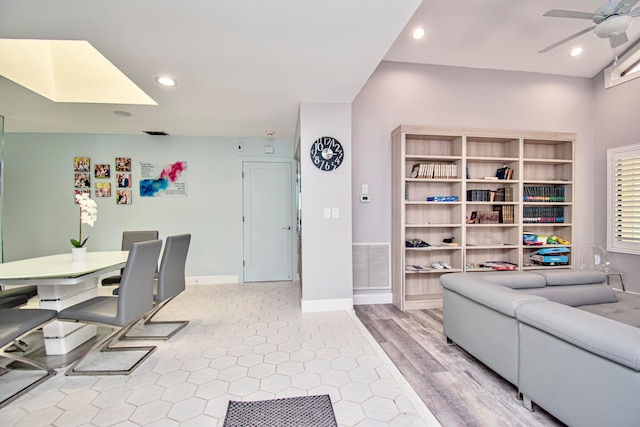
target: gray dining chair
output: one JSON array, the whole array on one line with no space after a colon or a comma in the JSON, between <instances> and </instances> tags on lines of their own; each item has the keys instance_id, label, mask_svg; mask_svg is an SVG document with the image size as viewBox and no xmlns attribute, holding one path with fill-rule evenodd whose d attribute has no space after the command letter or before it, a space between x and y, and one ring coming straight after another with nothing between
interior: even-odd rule
<instances>
[{"instance_id":1,"label":"gray dining chair","mask_svg":"<svg viewBox=\"0 0 640 427\"><path fill-rule=\"evenodd\" d=\"M159 239L159 232L156 230L143 230L141 231L123 231L122 237L121 250L124 251L129 251L133 243ZM123 270L121 270L120 274L106 277L101 282L102 286L116 286L120 284Z\"/></svg>"},{"instance_id":2,"label":"gray dining chair","mask_svg":"<svg viewBox=\"0 0 640 427\"><path fill-rule=\"evenodd\" d=\"M0 356L15 361L34 367L45 372L44 374L12 394L0 401L0 409L47 379L56 374L55 370L49 368L43 364L15 352L10 353L6 351L8 348L13 347L15 342L20 340L44 325L55 319L57 314L56 310L38 309L25 309L9 308L5 309L0 309ZM7 367L0 370L4 374L10 371L9 364Z\"/></svg>"},{"instance_id":3,"label":"gray dining chair","mask_svg":"<svg viewBox=\"0 0 640 427\"><path fill-rule=\"evenodd\" d=\"M185 290L185 266L191 239L191 234L167 236L157 277L157 290L154 294L154 306L152 310L144 316L144 325L162 324L167 325L178 325L169 334L163 335L125 335L122 339L166 340L170 338L186 326L190 322L188 320L180 321L153 321L153 317L168 303L178 295Z\"/></svg>"},{"instance_id":4,"label":"gray dining chair","mask_svg":"<svg viewBox=\"0 0 640 427\"><path fill-rule=\"evenodd\" d=\"M122 374L127 375L132 372L155 351L156 346L144 346L118 347L114 346L133 324L141 320L153 307L153 289L155 273L162 244L160 239L132 244L123 273L118 296L98 296L66 308L58 313L58 320L108 325L114 329L69 367L65 375L113 375ZM88 369L84 370L79 368L81 362L98 348L103 352L115 352L144 351L143 355L129 369Z\"/></svg>"}]
</instances>

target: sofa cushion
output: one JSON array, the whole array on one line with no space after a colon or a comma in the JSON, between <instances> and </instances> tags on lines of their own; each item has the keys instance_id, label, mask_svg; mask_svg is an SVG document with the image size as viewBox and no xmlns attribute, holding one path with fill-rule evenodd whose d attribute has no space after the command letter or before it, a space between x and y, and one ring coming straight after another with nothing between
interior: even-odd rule
<instances>
[{"instance_id":1,"label":"sofa cushion","mask_svg":"<svg viewBox=\"0 0 640 427\"><path fill-rule=\"evenodd\" d=\"M640 372L640 329L584 311L549 301L539 301L520 305L516 311L516 316L519 321L545 332L585 350Z\"/></svg>"},{"instance_id":2,"label":"sofa cushion","mask_svg":"<svg viewBox=\"0 0 640 427\"><path fill-rule=\"evenodd\" d=\"M540 275L528 272L523 272L495 271L497 272L492 272L470 273L482 277L490 282L514 289L531 288L541 288L546 286L546 280Z\"/></svg>"},{"instance_id":3,"label":"sofa cushion","mask_svg":"<svg viewBox=\"0 0 640 427\"><path fill-rule=\"evenodd\" d=\"M545 279L547 286L559 286L576 285L599 284L606 282L606 275L600 271L592 270L579 270L560 269L556 270L539 270L534 273L541 276Z\"/></svg>"},{"instance_id":4,"label":"sofa cushion","mask_svg":"<svg viewBox=\"0 0 640 427\"><path fill-rule=\"evenodd\" d=\"M533 301L545 300L544 298L533 295L527 295L505 286L500 285L489 281L481 277L476 273L449 273L440 276L440 281L444 289L462 295L462 296L503 314L515 318L515 310L521 304Z\"/></svg>"},{"instance_id":5,"label":"sofa cushion","mask_svg":"<svg viewBox=\"0 0 640 427\"><path fill-rule=\"evenodd\" d=\"M615 291L605 284L590 284L586 285L565 286L549 286L542 288L524 289L520 289L519 292L541 296L549 300L573 307L587 305L610 303L615 303L617 299Z\"/></svg>"},{"instance_id":6,"label":"sofa cushion","mask_svg":"<svg viewBox=\"0 0 640 427\"><path fill-rule=\"evenodd\" d=\"M626 292L616 292L616 294L618 301L614 303L580 306L579 309L593 313L638 328L640 328L640 295Z\"/></svg>"}]
</instances>

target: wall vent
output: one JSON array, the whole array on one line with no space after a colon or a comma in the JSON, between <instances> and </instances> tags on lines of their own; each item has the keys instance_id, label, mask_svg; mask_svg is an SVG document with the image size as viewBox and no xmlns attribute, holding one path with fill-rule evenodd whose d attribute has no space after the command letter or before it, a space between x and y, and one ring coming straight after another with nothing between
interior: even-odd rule
<instances>
[{"instance_id":1,"label":"wall vent","mask_svg":"<svg viewBox=\"0 0 640 427\"><path fill-rule=\"evenodd\" d=\"M390 289L391 285L390 278L390 243L353 243L352 247L353 269L353 290L372 289Z\"/></svg>"}]
</instances>

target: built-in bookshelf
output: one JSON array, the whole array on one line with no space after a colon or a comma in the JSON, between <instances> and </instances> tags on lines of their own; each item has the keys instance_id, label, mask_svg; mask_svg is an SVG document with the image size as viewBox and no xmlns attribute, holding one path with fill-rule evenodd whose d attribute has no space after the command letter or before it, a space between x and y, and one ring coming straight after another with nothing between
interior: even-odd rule
<instances>
[{"instance_id":1,"label":"built-in bookshelf","mask_svg":"<svg viewBox=\"0 0 640 427\"><path fill-rule=\"evenodd\" d=\"M392 223L392 284L394 304L402 310L441 307L442 293L439 279L442 274L464 271L489 271L507 269L526 270L552 268L571 268L573 261L571 252L573 239L573 165L575 134L540 132L529 132L400 126L392 132ZM567 248L570 252L562 254L561 262L549 266L531 258L539 249ZM522 242L524 232L539 236L534 245ZM429 246L415 245L406 242L422 241ZM550 244L544 236L557 238Z\"/></svg>"}]
</instances>

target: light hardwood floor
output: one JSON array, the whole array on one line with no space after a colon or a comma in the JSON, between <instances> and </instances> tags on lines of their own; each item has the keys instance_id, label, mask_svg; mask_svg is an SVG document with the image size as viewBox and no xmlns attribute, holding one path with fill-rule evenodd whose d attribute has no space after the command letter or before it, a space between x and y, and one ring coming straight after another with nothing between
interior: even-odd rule
<instances>
[{"instance_id":1,"label":"light hardwood floor","mask_svg":"<svg viewBox=\"0 0 640 427\"><path fill-rule=\"evenodd\" d=\"M401 311L392 305L363 305L355 307L356 314L443 426L562 426L563 424L538 407L532 413L525 409L517 398L517 389L456 345L448 346L443 334L441 309Z\"/></svg>"}]
</instances>

